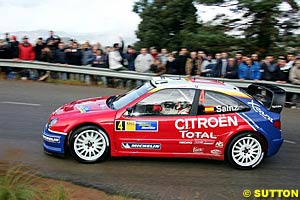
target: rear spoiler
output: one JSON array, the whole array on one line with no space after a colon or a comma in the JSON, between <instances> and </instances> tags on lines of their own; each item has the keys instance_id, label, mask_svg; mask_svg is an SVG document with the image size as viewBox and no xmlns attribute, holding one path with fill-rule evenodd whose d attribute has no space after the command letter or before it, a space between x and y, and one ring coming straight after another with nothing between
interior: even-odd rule
<instances>
[{"instance_id":1,"label":"rear spoiler","mask_svg":"<svg viewBox=\"0 0 300 200\"><path fill-rule=\"evenodd\" d=\"M254 83L250 85L249 85L247 89L246 90L248 94L249 94L264 105L269 111L279 113L281 112L284 106L286 98L286 94L285 90L273 85L260 83Z\"/></svg>"}]
</instances>

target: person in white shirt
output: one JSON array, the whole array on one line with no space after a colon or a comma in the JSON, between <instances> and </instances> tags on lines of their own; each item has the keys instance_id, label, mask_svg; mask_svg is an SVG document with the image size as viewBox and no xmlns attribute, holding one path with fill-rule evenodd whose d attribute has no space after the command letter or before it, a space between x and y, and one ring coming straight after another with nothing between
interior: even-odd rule
<instances>
[{"instance_id":1,"label":"person in white shirt","mask_svg":"<svg viewBox=\"0 0 300 200\"><path fill-rule=\"evenodd\" d=\"M146 48L142 48L140 51L140 53L135 60L135 71L142 73L146 73L150 72L150 67L154 60L152 56L148 53Z\"/></svg>"}]
</instances>

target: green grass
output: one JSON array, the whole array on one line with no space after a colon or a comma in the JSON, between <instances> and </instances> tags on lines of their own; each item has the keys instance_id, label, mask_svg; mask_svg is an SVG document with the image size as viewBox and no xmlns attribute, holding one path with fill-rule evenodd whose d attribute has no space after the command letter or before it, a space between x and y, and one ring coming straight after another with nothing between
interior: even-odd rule
<instances>
[{"instance_id":1,"label":"green grass","mask_svg":"<svg viewBox=\"0 0 300 200\"><path fill-rule=\"evenodd\" d=\"M8 169L3 176L0 176L0 200L64 200L69 199L68 193L63 185L60 185L52 187L49 185L45 188L40 188L34 184L37 181L38 177L28 171L22 169L19 165L18 167L13 167Z\"/></svg>"},{"instance_id":2,"label":"green grass","mask_svg":"<svg viewBox=\"0 0 300 200\"><path fill-rule=\"evenodd\" d=\"M30 200L37 199L39 195L39 191L32 186L33 180L34 182L34 177L30 174L26 172L21 171L21 167L14 167L6 171L5 175L0 179L0 200Z\"/></svg>"}]
</instances>

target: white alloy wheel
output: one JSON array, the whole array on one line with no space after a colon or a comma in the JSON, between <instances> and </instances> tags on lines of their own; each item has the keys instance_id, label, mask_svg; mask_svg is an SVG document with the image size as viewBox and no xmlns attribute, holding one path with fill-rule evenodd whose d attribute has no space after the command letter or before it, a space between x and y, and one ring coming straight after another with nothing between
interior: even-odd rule
<instances>
[{"instance_id":1,"label":"white alloy wheel","mask_svg":"<svg viewBox=\"0 0 300 200\"><path fill-rule=\"evenodd\" d=\"M253 166L254 168L254 165L259 163L261 160L263 156L263 150L260 142L254 137L247 136L241 138L234 142L231 151L232 160L239 166L242 167L249 167Z\"/></svg>"},{"instance_id":2,"label":"white alloy wheel","mask_svg":"<svg viewBox=\"0 0 300 200\"><path fill-rule=\"evenodd\" d=\"M75 159L83 163L93 163L106 158L108 154L109 146L109 141L107 136L106 133L97 127L93 126L88 126L80 128L72 133L70 137L70 150Z\"/></svg>"}]
</instances>

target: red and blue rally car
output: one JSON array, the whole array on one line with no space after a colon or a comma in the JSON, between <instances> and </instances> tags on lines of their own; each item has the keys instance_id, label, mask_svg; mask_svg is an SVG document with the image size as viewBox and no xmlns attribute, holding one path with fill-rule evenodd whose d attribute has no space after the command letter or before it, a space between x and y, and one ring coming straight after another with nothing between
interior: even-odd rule
<instances>
[{"instance_id":1,"label":"red and blue rally car","mask_svg":"<svg viewBox=\"0 0 300 200\"><path fill-rule=\"evenodd\" d=\"M283 141L281 134L280 114L285 100L285 91L275 86L263 84L253 84L249 86L246 92L234 86L222 82L205 80L197 78L172 78L156 77L143 85L123 95L100 97L79 100L62 106L52 113L43 131L43 148L48 153L62 155L69 151L77 161L84 163L91 163L103 160L108 156L172 157L197 158L204 158L228 161L232 166L241 169L250 169L256 167L264 157L268 157L277 153Z\"/></svg>"}]
</instances>

